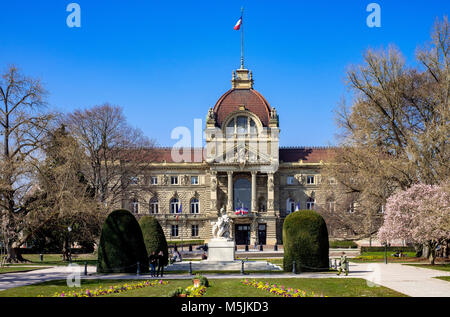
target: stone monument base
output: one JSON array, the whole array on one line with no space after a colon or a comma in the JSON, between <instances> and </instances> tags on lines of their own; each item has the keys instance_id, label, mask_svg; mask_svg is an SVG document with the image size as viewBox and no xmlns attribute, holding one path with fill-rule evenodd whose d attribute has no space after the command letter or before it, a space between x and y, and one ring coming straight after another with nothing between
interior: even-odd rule
<instances>
[{"instance_id":1,"label":"stone monument base","mask_svg":"<svg viewBox=\"0 0 450 317\"><path fill-rule=\"evenodd\" d=\"M215 238L208 241L208 256L206 261L211 262L221 262L226 261L226 262L230 261L230 262L234 261L235 253L235 241L224 238Z\"/></svg>"}]
</instances>

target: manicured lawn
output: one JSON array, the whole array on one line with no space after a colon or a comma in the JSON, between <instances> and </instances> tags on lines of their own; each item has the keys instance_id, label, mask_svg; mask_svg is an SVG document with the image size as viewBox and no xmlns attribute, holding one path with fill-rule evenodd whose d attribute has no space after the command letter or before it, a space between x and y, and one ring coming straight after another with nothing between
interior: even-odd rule
<instances>
[{"instance_id":1,"label":"manicured lawn","mask_svg":"<svg viewBox=\"0 0 450 317\"><path fill-rule=\"evenodd\" d=\"M429 264L407 264L407 265L419 267L424 268L437 270L450 272L450 264L436 264L433 266Z\"/></svg>"},{"instance_id":2,"label":"manicured lawn","mask_svg":"<svg viewBox=\"0 0 450 317\"><path fill-rule=\"evenodd\" d=\"M38 270L46 268L47 267L21 267L7 266L9 267L4 267L0 268L0 274L12 273L15 272L15 273L22 272L27 272L35 270Z\"/></svg>"},{"instance_id":3,"label":"manicured lawn","mask_svg":"<svg viewBox=\"0 0 450 317\"><path fill-rule=\"evenodd\" d=\"M364 279L352 278L287 278L275 279L265 278L256 280L270 283L271 284L283 285L287 288L289 287L308 291L312 291L318 294L322 294L329 297L396 297L405 295L384 287L369 287ZM230 280L211 280L211 285L204 296L211 297L219 297L223 296L228 297L271 297L276 295L251 287L240 284L241 279L237 280Z\"/></svg>"},{"instance_id":4,"label":"manicured lawn","mask_svg":"<svg viewBox=\"0 0 450 317\"><path fill-rule=\"evenodd\" d=\"M40 257L39 254L23 254L23 258L31 262L14 264L10 264L7 266L22 265L36 265L53 266L57 265L58 266L64 266L68 265L68 261L62 261L62 254L43 254L43 261L40 261ZM90 265L97 265L97 254L91 253L93 254L80 254L72 255L72 262L83 266L86 261Z\"/></svg>"},{"instance_id":5,"label":"manicured lawn","mask_svg":"<svg viewBox=\"0 0 450 317\"><path fill-rule=\"evenodd\" d=\"M308 291L313 291L324 296L337 297L389 297L406 296L385 287L369 287L364 279L350 278L322 278L318 279L298 278L285 278L277 279L265 278L260 281L267 282ZM241 284L242 279L215 279L213 278L209 280L210 284L204 296L211 297L271 297L276 295L252 287L246 286ZM75 289L67 286L65 280L59 280L11 289L0 292L0 296L7 297L33 297L41 295L46 296L51 296L56 292L67 292ZM179 287L185 288L193 283L191 280L168 280L168 285L150 287L127 291L122 293L106 295L105 296L121 297L125 296L132 297L166 297L172 291ZM81 288L95 289L101 286L104 288L114 285L129 283L135 283L137 280L103 280L94 279L90 280L82 280Z\"/></svg>"},{"instance_id":6,"label":"manicured lawn","mask_svg":"<svg viewBox=\"0 0 450 317\"><path fill-rule=\"evenodd\" d=\"M67 292L79 289L75 287L67 287L67 280L56 280L54 281L49 281L42 283L14 288L2 291L0 291L0 297L33 297L42 296L47 297L52 296L56 293ZM179 280L175 281L169 281L169 285L158 286L135 290L122 293L106 295L104 296L138 296L161 297L167 296L169 292L178 287L186 287L193 283L189 280ZM81 281L81 288L84 289L88 288L92 290L101 286L104 288L114 285L120 285L126 283L135 283L139 280L116 280L86 279ZM132 293L134 295L128 295Z\"/></svg>"},{"instance_id":7,"label":"manicured lawn","mask_svg":"<svg viewBox=\"0 0 450 317\"><path fill-rule=\"evenodd\" d=\"M435 277L436 279L440 279L445 281L450 282L450 276L441 276L439 277Z\"/></svg>"},{"instance_id":8,"label":"manicured lawn","mask_svg":"<svg viewBox=\"0 0 450 317\"><path fill-rule=\"evenodd\" d=\"M349 261L354 262L362 263L369 262L380 262L384 261L385 252L363 252L361 255L353 258L349 258ZM415 256L416 252L406 252L402 253L407 256L401 257L402 258L390 256L394 252L389 252L387 253L388 257L388 262L395 262L399 263L404 262L416 262L420 260L422 259L420 258L416 258Z\"/></svg>"}]
</instances>

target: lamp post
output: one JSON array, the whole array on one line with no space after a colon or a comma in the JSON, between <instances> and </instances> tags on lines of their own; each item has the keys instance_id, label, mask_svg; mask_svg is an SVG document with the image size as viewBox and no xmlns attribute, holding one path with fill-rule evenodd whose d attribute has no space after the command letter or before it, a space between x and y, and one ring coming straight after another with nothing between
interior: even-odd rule
<instances>
[{"instance_id":1,"label":"lamp post","mask_svg":"<svg viewBox=\"0 0 450 317\"><path fill-rule=\"evenodd\" d=\"M71 246L70 237L70 233L72 230L71 226L68 226L68 253L69 262L70 264L72 263L71 252Z\"/></svg>"},{"instance_id":2,"label":"lamp post","mask_svg":"<svg viewBox=\"0 0 450 317\"><path fill-rule=\"evenodd\" d=\"M386 265L387 263L387 242L384 243L385 249L385 254L384 261Z\"/></svg>"}]
</instances>

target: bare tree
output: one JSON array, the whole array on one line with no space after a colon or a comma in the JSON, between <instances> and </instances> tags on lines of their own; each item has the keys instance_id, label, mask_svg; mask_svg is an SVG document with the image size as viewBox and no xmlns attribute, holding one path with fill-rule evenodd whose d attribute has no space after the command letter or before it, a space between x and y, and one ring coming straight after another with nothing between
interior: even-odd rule
<instances>
[{"instance_id":1,"label":"bare tree","mask_svg":"<svg viewBox=\"0 0 450 317\"><path fill-rule=\"evenodd\" d=\"M0 132L2 149L0 153L1 158L0 165L0 207L2 231L8 254L7 261L16 261L21 260L20 254L16 252L19 247L24 244L28 237L23 231L28 218L30 200L29 192L32 185L30 180L33 176L32 162L38 154L42 144L42 140L53 116L40 112L45 103L46 92L42 86L40 80L25 77L15 66L11 66L0 76Z\"/></svg>"},{"instance_id":2,"label":"bare tree","mask_svg":"<svg viewBox=\"0 0 450 317\"><path fill-rule=\"evenodd\" d=\"M342 131L341 148L335 156L334 162L325 169L325 177L336 180L337 186L328 187L329 194L351 195L358 203L357 211L366 215L369 223L367 234L373 234L377 229L377 210L385 204L387 198L398 189L405 189L418 182L429 184L438 184L448 179L450 175L449 163L450 159L448 140L450 133L450 112L449 101L450 85L449 50L449 25L446 17L442 22L437 21L432 34L432 41L427 47L417 50L417 59L423 67L410 67L406 65L401 53L392 45L386 50L367 50L364 56L364 64L350 67L347 74L348 84L353 94L353 100L350 108L344 104L337 111L338 124ZM351 218L358 218L347 214L347 224L352 223Z\"/></svg>"},{"instance_id":3,"label":"bare tree","mask_svg":"<svg viewBox=\"0 0 450 317\"><path fill-rule=\"evenodd\" d=\"M34 194L36 198L34 205L36 209L40 209L40 213L32 213L33 217L29 222L31 232L36 232L35 228L39 227L38 223L46 223L45 228L51 228L53 236L58 235L62 241L63 260L68 260L72 257L70 251L72 243L79 241L94 241L99 237L101 227L106 216L106 210L98 204L91 189L82 172L82 168L88 160L84 152L77 142L65 131L66 127L62 126L50 134L45 147L46 158L36 166L40 188Z\"/></svg>"},{"instance_id":4,"label":"bare tree","mask_svg":"<svg viewBox=\"0 0 450 317\"><path fill-rule=\"evenodd\" d=\"M107 208L116 206L130 195L139 198L142 189L134 183L145 185L145 172L150 164L155 158L156 154L153 150L154 142L145 137L140 130L132 127L127 123L121 108L107 103L84 110L78 110L67 115L64 121L72 135L76 138L86 152L89 162L85 174L90 185L94 190L96 199ZM133 192L129 192L133 186Z\"/></svg>"}]
</instances>

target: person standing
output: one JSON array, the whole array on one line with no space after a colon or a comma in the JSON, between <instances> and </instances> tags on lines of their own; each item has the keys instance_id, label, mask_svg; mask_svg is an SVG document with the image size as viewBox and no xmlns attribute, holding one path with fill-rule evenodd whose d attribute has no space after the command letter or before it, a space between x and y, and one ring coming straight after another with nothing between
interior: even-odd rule
<instances>
[{"instance_id":1,"label":"person standing","mask_svg":"<svg viewBox=\"0 0 450 317\"><path fill-rule=\"evenodd\" d=\"M164 269L164 256L163 251L160 251L157 256L157 266L158 264L156 276L158 277L160 273L162 278L163 277Z\"/></svg>"},{"instance_id":2,"label":"person standing","mask_svg":"<svg viewBox=\"0 0 450 317\"><path fill-rule=\"evenodd\" d=\"M155 271L157 263L157 256L155 251L153 251L149 257L149 261L151 269L151 276L154 277L155 275Z\"/></svg>"},{"instance_id":3,"label":"person standing","mask_svg":"<svg viewBox=\"0 0 450 317\"><path fill-rule=\"evenodd\" d=\"M348 260L344 252L343 251L340 260L340 264L339 269L337 275L340 275L342 271L344 271L346 276L348 276Z\"/></svg>"}]
</instances>

